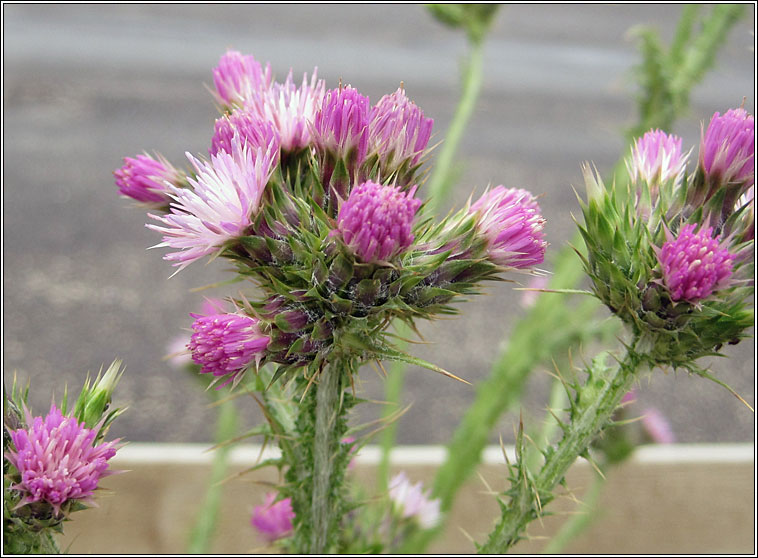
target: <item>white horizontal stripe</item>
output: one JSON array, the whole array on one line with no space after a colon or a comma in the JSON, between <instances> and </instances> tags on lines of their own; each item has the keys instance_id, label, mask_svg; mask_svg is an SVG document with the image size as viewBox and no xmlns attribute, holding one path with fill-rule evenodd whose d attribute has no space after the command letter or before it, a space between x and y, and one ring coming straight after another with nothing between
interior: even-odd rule
<instances>
[{"instance_id":1,"label":"white horizontal stripe","mask_svg":"<svg viewBox=\"0 0 758 558\"><path fill-rule=\"evenodd\" d=\"M639 447L632 457L631 462L643 464L678 463L700 463L704 464L725 463L749 463L754 461L754 444L672 444L670 445L652 445ZM122 448L114 459L114 464L121 466L144 464L200 465L211 463L215 453L211 445L199 444L179 444L131 443ZM438 465L445 460L446 450L445 446L399 446L392 451L391 464L413 466ZM256 462L261 454L261 445L246 445L233 448L230 457L230 465L249 465ZM379 463L381 452L378 446L363 447L356 458L356 464L375 465ZM505 463L500 446L488 446L484 451L482 462L486 464L496 464ZM267 447L262 454L262 460L275 457L280 453L276 447ZM515 452L513 446L506 446L508 457L511 461L515 461Z\"/></svg>"}]
</instances>

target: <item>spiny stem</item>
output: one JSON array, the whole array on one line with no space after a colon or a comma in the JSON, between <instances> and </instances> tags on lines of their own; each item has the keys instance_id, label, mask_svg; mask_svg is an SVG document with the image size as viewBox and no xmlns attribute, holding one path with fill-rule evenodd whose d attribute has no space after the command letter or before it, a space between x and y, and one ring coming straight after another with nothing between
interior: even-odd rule
<instances>
[{"instance_id":1,"label":"spiny stem","mask_svg":"<svg viewBox=\"0 0 758 558\"><path fill-rule=\"evenodd\" d=\"M528 523L540 515L540 510L552 497L552 492L579 455L585 454L591 442L609 422L614 411L624 395L632 386L638 369L643 362L643 357L630 348L621 362L609 369L601 363L594 362L589 370L590 376L585 384L580 388L578 396L579 405L562 439L548 456L542 468L534 477L519 475L510 491L511 499L505 508L500 521L490 535L488 542L480 548L480 553L491 554L503 553L521 539Z\"/></svg>"},{"instance_id":2,"label":"spiny stem","mask_svg":"<svg viewBox=\"0 0 758 558\"><path fill-rule=\"evenodd\" d=\"M311 515L312 523L310 549L310 554L320 554L326 552L328 542L338 523L339 502L334 501L339 491L334 489L335 458L340 442L340 430L337 426L338 416L341 412L342 378L343 369L338 362L328 366L321 372L316 394L315 429L313 444L313 487L311 505Z\"/></svg>"},{"instance_id":3,"label":"spiny stem","mask_svg":"<svg viewBox=\"0 0 758 558\"><path fill-rule=\"evenodd\" d=\"M560 554L568 543L584 531L593 521L597 515L597 505L605 484L605 480L600 474L594 474L592 484L586 492L582 500L584 511L581 513L573 515L561 528L540 553L544 554Z\"/></svg>"}]
</instances>

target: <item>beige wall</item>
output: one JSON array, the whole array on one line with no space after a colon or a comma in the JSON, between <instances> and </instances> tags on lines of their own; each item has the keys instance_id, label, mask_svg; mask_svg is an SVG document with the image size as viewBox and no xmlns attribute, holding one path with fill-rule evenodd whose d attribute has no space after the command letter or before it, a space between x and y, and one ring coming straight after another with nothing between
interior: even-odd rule
<instances>
[{"instance_id":1,"label":"beige wall","mask_svg":"<svg viewBox=\"0 0 758 558\"><path fill-rule=\"evenodd\" d=\"M754 553L755 499L753 445L731 446L679 446L642 448L631 462L609 472L596 522L563 551L574 553ZM162 446L139 445L115 459L115 467L131 471L104 480L102 484L112 491L99 495L100 508L78 512L66 527L66 536L61 542L71 553L184 553L188 529L202 501L209 472L208 457L197 448L189 459L185 454L176 458ZM228 482L214 553L258 553L267 552L248 523L252 507L260 502L268 487L263 483L276 481L274 470L250 473ZM497 506L479 478L467 483L454 508L444 536L429 551L441 553L470 553L474 548L463 531L482 542L496 516ZM548 506L556 514L534 522L529 529L530 539L519 544L514 552L533 553L542 550L548 536L579 508L568 493ZM434 469L428 453L417 459L406 450L396 468L405 470L412 480L431 479ZM586 462L576 463L567 479L570 492L580 501L594 474ZM492 457L479 471L493 490L503 490L505 479L504 466ZM362 457L350 473L370 487L375 474L375 459ZM238 455L232 468L237 472L243 469ZM156 456L152 465L144 456ZM416 464L406 462L409 455Z\"/></svg>"}]
</instances>

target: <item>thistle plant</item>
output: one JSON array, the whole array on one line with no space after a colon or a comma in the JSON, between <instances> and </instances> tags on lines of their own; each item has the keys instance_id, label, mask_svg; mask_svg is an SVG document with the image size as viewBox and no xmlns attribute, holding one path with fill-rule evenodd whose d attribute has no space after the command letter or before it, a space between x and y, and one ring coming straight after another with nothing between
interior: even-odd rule
<instances>
[{"instance_id":1,"label":"thistle plant","mask_svg":"<svg viewBox=\"0 0 758 558\"><path fill-rule=\"evenodd\" d=\"M225 111L215 123L208 159L187 154L193 171L178 178L171 171L161 184L170 201L167 208L144 198L143 191L155 192L153 165L134 165L130 159L115 173L121 194L151 207L149 227L163 236L158 246L172 250L163 257L181 270L205 256L233 261L237 279L253 280L258 290L228 297L234 310L196 316L187 348L203 373L211 375L216 387L256 392L268 424L257 432L278 442L282 456L271 462L283 473L278 500L292 503L292 538L284 544L292 551L318 553L338 550L340 524L355 504L348 501L343 482L353 444L342 443L348 432L348 410L359 401L353 379L364 362L390 360L417 364L458 380L454 375L396 348L391 326L396 321L414 329L416 321L458 311L452 304L463 295L477 294L484 280L499 280L505 272L533 273L545 254L544 223L535 197L526 190L496 186L463 208L436 222L419 195L433 122L407 96L403 87L372 105L369 99L347 84L327 90L323 81L305 77L297 90L289 74L284 84L273 80L268 64L265 68L252 57L229 50L213 71L216 100Z\"/></svg>"},{"instance_id":2,"label":"thistle plant","mask_svg":"<svg viewBox=\"0 0 758 558\"><path fill-rule=\"evenodd\" d=\"M588 255L579 255L592 284L592 294L625 324L624 355L612 355L617 364L608 364L608 353L600 354L586 366L587 379L561 378L568 395L568 418L559 424L564 435L555 446L545 448L541 468L532 471L526 466L523 431L517 438L518 462L509 466L511 484L500 520L480 551L501 553L521 539L528 523L542 514L572 462L580 455L595 463L590 445L613 424L613 414L642 373L655 368L681 369L726 385L697 362L703 356L718 356L724 344L740 342L755 321L749 300L752 295L754 214L748 210L754 179L753 116L738 108L721 115L716 112L703 134L698 165L694 172L686 173L686 154L681 154L681 140L653 129L637 140L628 161L629 179L621 192L614 185L606 186L596 172L584 165L588 201L581 203L584 220L579 227Z\"/></svg>"},{"instance_id":3,"label":"thistle plant","mask_svg":"<svg viewBox=\"0 0 758 558\"><path fill-rule=\"evenodd\" d=\"M117 472L110 469L108 462L117 452L120 440L104 441L109 425L124 409L110 408L113 391L122 373L120 361L114 361L103 376L98 375L93 384L87 379L72 409L67 412L67 395L59 407L53 401L47 416L33 416L27 405L28 387L19 390L14 382L10 395L4 394L5 403L3 447L4 505L4 552L11 554L46 553L58 553L54 535L63 532L63 523L68 520L71 513L97 505L94 498L101 479Z\"/></svg>"}]
</instances>

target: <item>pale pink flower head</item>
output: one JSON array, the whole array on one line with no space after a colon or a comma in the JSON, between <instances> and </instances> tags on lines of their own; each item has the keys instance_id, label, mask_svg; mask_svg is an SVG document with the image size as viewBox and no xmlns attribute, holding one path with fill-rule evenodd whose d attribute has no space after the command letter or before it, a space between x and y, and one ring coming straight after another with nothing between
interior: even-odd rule
<instances>
[{"instance_id":1,"label":"pale pink flower head","mask_svg":"<svg viewBox=\"0 0 758 558\"><path fill-rule=\"evenodd\" d=\"M400 472L391 479L389 486L389 496L395 510L403 518L411 518L417 521L422 528L427 529L434 527L439 523L441 516L439 499L431 499L428 491L422 491L422 483L411 484L404 472Z\"/></svg>"},{"instance_id":2,"label":"pale pink flower head","mask_svg":"<svg viewBox=\"0 0 758 558\"><path fill-rule=\"evenodd\" d=\"M646 434L654 443L663 444L669 444L674 443L676 439L668 419L656 408L649 408L645 410L642 420L642 424Z\"/></svg>"},{"instance_id":3,"label":"pale pink flower head","mask_svg":"<svg viewBox=\"0 0 758 558\"><path fill-rule=\"evenodd\" d=\"M541 215L539 206L533 195L526 190L512 188L508 189L500 185L488 191L470 207L470 212L478 214L478 230L486 238L488 245L488 256L495 263L502 266L521 269L526 268L542 263L547 245L543 231L545 220Z\"/></svg>"},{"instance_id":4,"label":"pale pink flower head","mask_svg":"<svg viewBox=\"0 0 758 558\"><path fill-rule=\"evenodd\" d=\"M382 185L368 181L354 188L345 202L341 205L337 218L338 229L347 245L351 247L360 260L366 263L386 262L401 254L413 243L414 237L411 231L413 221L421 201L413 197L416 187L406 192L397 186Z\"/></svg>"},{"instance_id":5,"label":"pale pink flower head","mask_svg":"<svg viewBox=\"0 0 758 558\"><path fill-rule=\"evenodd\" d=\"M754 123L754 117L741 108L728 110L723 116L716 112L713 116L707 128L703 133L701 139L699 158L699 163L709 182L722 184L737 183L743 184L745 189L754 184L754 144L755 140Z\"/></svg>"},{"instance_id":6,"label":"pale pink flower head","mask_svg":"<svg viewBox=\"0 0 758 558\"><path fill-rule=\"evenodd\" d=\"M428 144L432 132L433 120L425 117L423 111L407 98L403 89L399 88L396 92L385 96L371 109L369 128L369 153L377 155L383 175L389 175L404 167L414 167L418 164Z\"/></svg>"},{"instance_id":7,"label":"pale pink flower head","mask_svg":"<svg viewBox=\"0 0 758 558\"><path fill-rule=\"evenodd\" d=\"M231 382L238 383L245 371L253 364L258 368L271 338L263 333L258 319L239 313L206 314L190 314L195 320L192 326L193 333L187 346L195 363L201 366L201 373L209 373L218 378L225 378L220 388Z\"/></svg>"},{"instance_id":8,"label":"pale pink flower head","mask_svg":"<svg viewBox=\"0 0 758 558\"><path fill-rule=\"evenodd\" d=\"M682 139L677 136L667 134L661 130L657 129L649 131L636 141L632 149L631 159L627 163L632 183L642 179L650 186L652 193L657 192L658 185L671 181L678 185L684 173L689 153L683 154L681 149Z\"/></svg>"},{"instance_id":9,"label":"pale pink flower head","mask_svg":"<svg viewBox=\"0 0 758 558\"><path fill-rule=\"evenodd\" d=\"M214 127L214 133L209 153L212 157L220 152L233 153L233 139L235 135L239 136L243 145L254 152L260 148L264 148L273 143L279 143L278 133L272 124L265 121L258 115L253 112L243 109L236 109L232 113L228 113L216 120Z\"/></svg>"},{"instance_id":10,"label":"pale pink flower head","mask_svg":"<svg viewBox=\"0 0 758 558\"><path fill-rule=\"evenodd\" d=\"M309 83L306 73L299 88L293 81L291 69L283 84L276 82L260 96L251 100L245 107L255 113L264 121L272 123L279 134L282 149L286 152L295 152L308 147L311 143L311 128L317 112L322 106L325 93L325 81L316 79L315 68Z\"/></svg>"},{"instance_id":11,"label":"pale pink flower head","mask_svg":"<svg viewBox=\"0 0 758 558\"><path fill-rule=\"evenodd\" d=\"M208 162L202 162L187 154L197 173L196 178L189 178L192 189L172 188L171 197L175 200L171 205L171 213L164 216L149 215L166 226L150 225L146 226L163 234L163 242L153 247L169 247L178 251L167 254L164 259L171 261L181 270L192 262L220 250L227 241L246 235L259 206L268 181L278 163L279 153L278 142L273 137L268 145L254 148L243 142L239 135L234 135L231 154L221 150Z\"/></svg>"},{"instance_id":12,"label":"pale pink flower head","mask_svg":"<svg viewBox=\"0 0 758 558\"><path fill-rule=\"evenodd\" d=\"M183 180L182 174L161 156L153 157L146 154L133 157L124 157L124 165L113 172L116 184L121 194L142 203L157 206L167 206L170 202L170 186L179 187Z\"/></svg>"},{"instance_id":13,"label":"pale pink flower head","mask_svg":"<svg viewBox=\"0 0 758 558\"><path fill-rule=\"evenodd\" d=\"M72 500L79 500L88 505L95 505L92 499L100 479L114 473L108 469L108 462L116 453L118 440L94 445L99 427L88 429L74 417L64 416L53 403L47 417L33 417L25 409L27 427L8 431L14 448L7 451L4 456L21 474L21 482L10 487L23 493L19 507L29 503L46 502L52 506L56 515L60 515L62 505Z\"/></svg>"},{"instance_id":14,"label":"pale pink flower head","mask_svg":"<svg viewBox=\"0 0 758 558\"><path fill-rule=\"evenodd\" d=\"M255 507L251 518L251 525L270 543L287 536L292 532L293 526L292 522L295 517L290 498L285 498L275 503L277 493L267 493L264 505Z\"/></svg>"},{"instance_id":15,"label":"pale pink flower head","mask_svg":"<svg viewBox=\"0 0 758 558\"><path fill-rule=\"evenodd\" d=\"M667 229L666 232L668 240L656 252L661 268L664 284L669 291L673 301L681 301L696 302L710 296L714 291L727 285L732 274L734 256L712 236L713 227L703 227L695 233L696 224L684 224L675 239Z\"/></svg>"},{"instance_id":16,"label":"pale pink flower head","mask_svg":"<svg viewBox=\"0 0 758 558\"><path fill-rule=\"evenodd\" d=\"M218 66L213 69L213 78L216 91L215 95L219 103L229 107L233 105L242 106L249 100L257 97L270 87L272 79L270 65L266 64L265 70L261 65L252 55L243 55L239 52L234 50L228 50L220 59Z\"/></svg>"}]
</instances>

